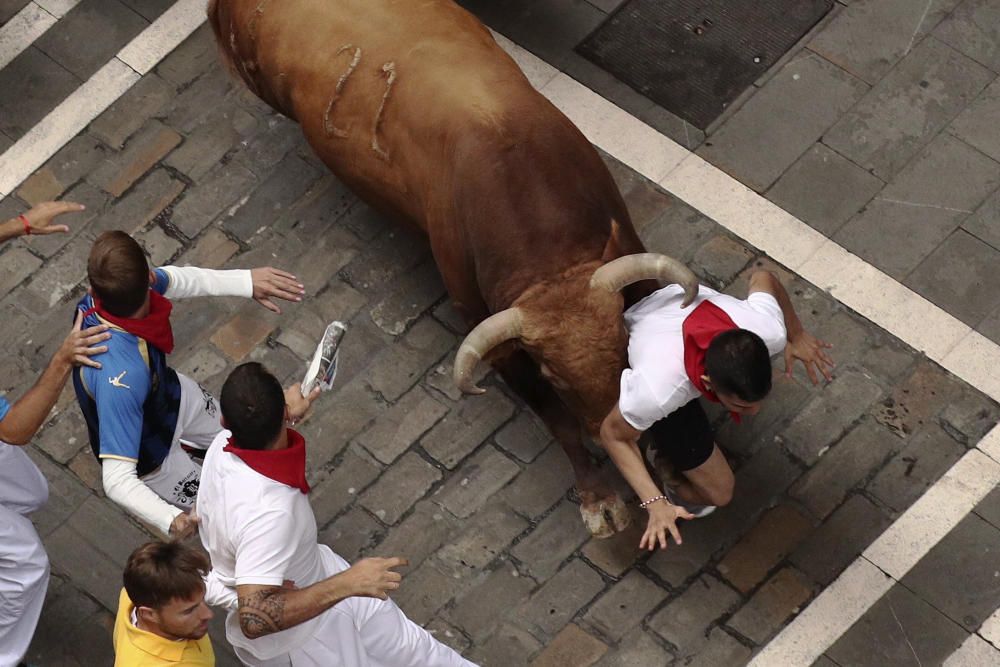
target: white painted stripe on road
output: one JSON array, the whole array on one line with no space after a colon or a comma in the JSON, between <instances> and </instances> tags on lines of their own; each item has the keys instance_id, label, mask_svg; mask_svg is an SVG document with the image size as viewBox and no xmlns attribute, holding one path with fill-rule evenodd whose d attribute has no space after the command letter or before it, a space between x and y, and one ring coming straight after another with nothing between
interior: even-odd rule
<instances>
[{"instance_id":1,"label":"white painted stripe on road","mask_svg":"<svg viewBox=\"0 0 1000 667\"><path fill-rule=\"evenodd\" d=\"M750 663L751 667L790 667L810 665L869 608L893 586L893 580L867 560L860 558L853 563L804 610L793 623L786 627L775 641L768 644Z\"/></svg>"},{"instance_id":2,"label":"white painted stripe on road","mask_svg":"<svg viewBox=\"0 0 1000 667\"><path fill-rule=\"evenodd\" d=\"M110 61L61 103L25 135L0 156L0 198L9 195L28 177L113 103L146 73L175 48L206 20L206 0L179 0L126 46ZM45 0L39 3L48 11L68 11L77 0Z\"/></svg>"},{"instance_id":3,"label":"white painted stripe on road","mask_svg":"<svg viewBox=\"0 0 1000 667\"><path fill-rule=\"evenodd\" d=\"M64 145L82 130L140 78L136 72L117 59L112 59L12 146L0 158L0 196L7 196L26 178L41 166Z\"/></svg>"},{"instance_id":4,"label":"white painted stripe on road","mask_svg":"<svg viewBox=\"0 0 1000 667\"><path fill-rule=\"evenodd\" d=\"M120 51L117 57L141 75L148 72L199 27L207 19L206 14L207 0L179 0Z\"/></svg>"},{"instance_id":5,"label":"white painted stripe on road","mask_svg":"<svg viewBox=\"0 0 1000 667\"><path fill-rule=\"evenodd\" d=\"M1000 651L976 634L971 634L961 646L943 663L943 667L994 667L1000 664Z\"/></svg>"},{"instance_id":6,"label":"white painted stripe on road","mask_svg":"<svg viewBox=\"0 0 1000 667\"><path fill-rule=\"evenodd\" d=\"M0 29L0 69L4 68L59 20L34 2L29 2Z\"/></svg>"},{"instance_id":7,"label":"white painted stripe on road","mask_svg":"<svg viewBox=\"0 0 1000 667\"><path fill-rule=\"evenodd\" d=\"M996 400L1000 399L1000 347L978 332L970 330L949 352L941 362L944 367ZM1000 449L993 456L1000 462Z\"/></svg>"}]
</instances>

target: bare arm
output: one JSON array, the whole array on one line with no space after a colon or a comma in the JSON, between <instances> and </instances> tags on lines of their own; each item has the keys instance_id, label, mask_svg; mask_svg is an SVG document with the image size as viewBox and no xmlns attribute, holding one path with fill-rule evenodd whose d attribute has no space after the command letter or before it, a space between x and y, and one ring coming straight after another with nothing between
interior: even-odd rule
<instances>
[{"instance_id":1,"label":"bare arm","mask_svg":"<svg viewBox=\"0 0 1000 667\"><path fill-rule=\"evenodd\" d=\"M241 629L246 637L254 639L293 627L314 618L348 597L357 596L374 597L385 600L389 592L398 588L402 576L391 568L408 565L406 559L394 558L366 558L346 570L302 589L294 589L273 585L237 585L238 607Z\"/></svg>"},{"instance_id":2,"label":"bare arm","mask_svg":"<svg viewBox=\"0 0 1000 667\"><path fill-rule=\"evenodd\" d=\"M74 364L83 364L100 367L98 363L88 357L108 351L106 346L90 347L111 337L106 333L107 327L103 325L82 330L82 314L78 312L73 328L38 380L11 408L6 417L0 420L0 440L13 445L26 445L46 419L64 387Z\"/></svg>"},{"instance_id":3,"label":"bare arm","mask_svg":"<svg viewBox=\"0 0 1000 667\"><path fill-rule=\"evenodd\" d=\"M832 345L820 340L805 330L792 304L786 289L772 272L765 270L758 270L751 275L749 289L749 293L764 292L775 297L781 309L787 334L787 342L784 353L786 365L785 374L790 378L795 358L802 362L813 385L819 382L817 370L828 380L832 380L831 370L835 364L826 352Z\"/></svg>"},{"instance_id":4,"label":"bare arm","mask_svg":"<svg viewBox=\"0 0 1000 667\"><path fill-rule=\"evenodd\" d=\"M0 243L16 237L32 234L42 235L59 232L68 232L69 228L65 225L51 225L53 219L61 214L81 211L85 209L83 205L71 202L43 202L33 207L21 216L16 217L0 224Z\"/></svg>"},{"instance_id":5,"label":"bare arm","mask_svg":"<svg viewBox=\"0 0 1000 667\"><path fill-rule=\"evenodd\" d=\"M600 436L602 443L623 476L633 489L642 502L662 495L662 491L653 480L644 463L638 442L641 432L633 427L625 420L617 404L602 423ZM665 500L659 500L645 507L649 513L647 529L640 541L639 547L654 550L658 543L662 549L667 547L667 531L672 535L677 544L683 543L676 523L677 518L693 518L689 513Z\"/></svg>"}]
</instances>

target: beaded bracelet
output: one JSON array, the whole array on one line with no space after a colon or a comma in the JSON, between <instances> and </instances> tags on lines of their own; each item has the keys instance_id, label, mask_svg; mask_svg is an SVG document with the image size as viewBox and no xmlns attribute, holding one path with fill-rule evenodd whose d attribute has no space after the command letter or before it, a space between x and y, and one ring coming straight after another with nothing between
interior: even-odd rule
<instances>
[{"instance_id":1,"label":"beaded bracelet","mask_svg":"<svg viewBox=\"0 0 1000 667\"><path fill-rule=\"evenodd\" d=\"M639 503L639 507L644 509L649 505L660 500L666 500L669 504L669 501L665 495L659 495L641 502Z\"/></svg>"}]
</instances>

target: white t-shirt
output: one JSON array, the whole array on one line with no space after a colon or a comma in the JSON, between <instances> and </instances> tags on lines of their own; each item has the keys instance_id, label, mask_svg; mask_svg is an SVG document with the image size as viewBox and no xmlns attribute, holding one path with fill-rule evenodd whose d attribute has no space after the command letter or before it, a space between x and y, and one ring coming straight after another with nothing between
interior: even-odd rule
<instances>
[{"instance_id":1,"label":"white t-shirt","mask_svg":"<svg viewBox=\"0 0 1000 667\"><path fill-rule=\"evenodd\" d=\"M210 556L213 570L210 576L228 588L249 584L281 586L284 580L293 580L297 588L305 588L329 576L317 535L316 520L307 496L298 489L267 478L252 469L238 457L223 450L231 433L225 429L215 438L206 455L202 469L197 507L201 521L199 530L202 542ZM242 635L237 610L231 608L227 621L227 637L234 646L243 648L264 660L286 653L310 639L319 623L318 617L282 631L251 640Z\"/></svg>"},{"instance_id":2,"label":"white t-shirt","mask_svg":"<svg viewBox=\"0 0 1000 667\"><path fill-rule=\"evenodd\" d=\"M644 430L700 395L689 379L684 365L683 322L698 304L708 300L728 314L738 327L753 332L762 338L771 357L783 351L786 341L786 331L780 306L772 295L764 292L752 292L746 300L739 300L701 285L694 303L681 310L684 293L679 285L670 285L655 292L628 309L624 314L625 325L629 333L628 355L630 368L624 370L621 377L619 408L626 421L636 429Z\"/></svg>"}]
</instances>

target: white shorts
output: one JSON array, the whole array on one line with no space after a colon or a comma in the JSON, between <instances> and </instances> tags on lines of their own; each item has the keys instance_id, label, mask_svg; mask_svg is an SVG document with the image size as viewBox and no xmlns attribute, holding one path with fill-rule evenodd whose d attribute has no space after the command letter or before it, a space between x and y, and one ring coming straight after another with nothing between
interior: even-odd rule
<instances>
[{"instance_id":1,"label":"white shorts","mask_svg":"<svg viewBox=\"0 0 1000 667\"><path fill-rule=\"evenodd\" d=\"M201 465L185 452L182 444L197 449L206 450L221 429L221 413L214 397L194 380L178 372L178 377L181 387L181 395L177 422L170 450L158 469L140 479L169 504L184 510L191 510L197 496Z\"/></svg>"}]
</instances>

